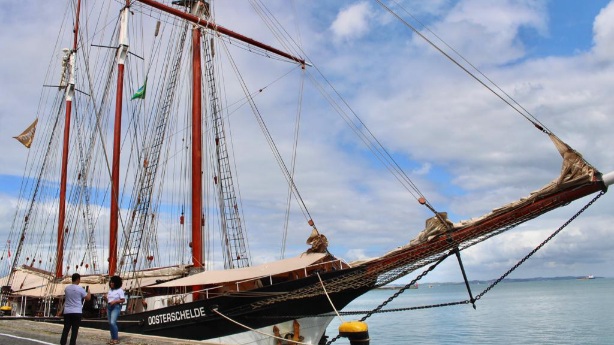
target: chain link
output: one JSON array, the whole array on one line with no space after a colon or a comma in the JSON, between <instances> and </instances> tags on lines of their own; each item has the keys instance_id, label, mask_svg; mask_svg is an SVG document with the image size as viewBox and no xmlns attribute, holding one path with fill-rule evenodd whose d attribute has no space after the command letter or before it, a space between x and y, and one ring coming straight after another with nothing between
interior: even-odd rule
<instances>
[{"instance_id":1,"label":"chain link","mask_svg":"<svg viewBox=\"0 0 614 345\"><path fill-rule=\"evenodd\" d=\"M406 311L434 308L466 304L472 303L468 300L414 307L380 310L386 305L393 300L410 287L425 276L437 266L446 258L454 252L449 252L414 279L385 301L371 311L362 311L340 312L341 315L358 315L367 314L359 320L364 321L372 315L376 313L382 313ZM541 243L528 254L488 287L474 298L474 302L480 299L494 287L532 256L566 227L589 207L606 192L603 189L601 192L590 201L545 240ZM338 335L325 344L330 345L342 336Z\"/></svg>"},{"instance_id":2,"label":"chain link","mask_svg":"<svg viewBox=\"0 0 614 345\"><path fill-rule=\"evenodd\" d=\"M603 190L597 195L588 203L554 232L545 240L534 249L499 278L495 281L482 292L475 297L476 302L479 299L488 292L496 285L504 279L533 255L552 239L561 231L566 227L589 207L600 197L606 193Z\"/></svg>"},{"instance_id":3,"label":"chain link","mask_svg":"<svg viewBox=\"0 0 614 345\"><path fill-rule=\"evenodd\" d=\"M433 264L410 282L403 287L389 298L374 309L367 312L365 316L360 319L361 322L365 320L375 313L381 313L389 311L381 311L381 309L404 292L434 269L446 258L451 255L452 252L450 252L443 256L437 262ZM341 337L338 335L326 343L326 345L330 345ZM362 312L358 314L363 314Z\"/></svg>"}]
</instances>

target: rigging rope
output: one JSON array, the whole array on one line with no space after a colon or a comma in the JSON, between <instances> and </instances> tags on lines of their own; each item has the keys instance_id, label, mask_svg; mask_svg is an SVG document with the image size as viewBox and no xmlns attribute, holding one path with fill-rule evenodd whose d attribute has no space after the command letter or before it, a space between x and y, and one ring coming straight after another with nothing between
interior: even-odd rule
<instances>
[{"instance_id":1,"label":"rigging rope","mask_svg":"<svg viewBox=\"0 0 614 345\"><path fill-rule=\"evenodd\" d=\"M258 330L252 328L235 320L234 320L218 311L217 309L212 309L213 313L214 312L225 319L233 323L246 329L254 332L271 338L280 340L284 341L288 340L271 334L268 334ZM294 340L292 340L291 344L310 345L312 344L310 343L306 343Z\"/></svg>"},{"instance_id":2,"label":"rigging rope","mask_svg":"<svg viewBox=\"0 0 614 345\"><path fill-rule=\"evenodd\" d=\"M250 94L246 84L239 72L236 64L233 58L228 52L228 46L222 45L228 54L229 60L237 76L245 95L249 96L247 100L257 121L274 156L292 191L300 205L305 218L309 220L312 218L302 197L297 187L294 182L294 180L274 141L270 132L267 127L263 117Z\"/></svg>"},{"instance_id":3,"label":"rigging rope","mask_svg":"<svg viewBox=\"0 0 614 345\"><path fill-rule=\"evenodd\" d=\"M366 315L359 320L361 322L365 321L368 318L375 313L386 312L381 310L383 307L396 298L425 276L432 271L449 256L454 252L449 252L438 260L428 268L398 291L392 296L372 310L367 312ZM334 342L342 336L338 335L326 343L326 345L329 345Z\"/></svg>"},{"instance_id":4,"label":"rigging rope","mask_svg":"<svg viewBox=\"0 0 614 345\"><path fill-rule=\"evenodd\" d=\"M545 240L528 254L521 260L498 279L494 282L481 293L476 295L475 299L478 300L489 291L496 285L511 273L539 250L567 226L589 207L598 199L606 193L603 190L598 194L582 208L553 233Z\"/></svg>"},{"instance_id":5,"label":"rigging rope","mask_svg":"<svg viewBox=\"0 0 614 345\"><path fill-rule=\"evenodd\" d=\"M342 321L340 322L344 322L343 318L341 318L341 317L335 306L326 290L324 283L322 280L319 272L316 272L318 278L323 291L335 313L339 318Z\"/></svg>"},{"instance_id":6,"label":"rigging rope","mask_svg":"<svg viewBox=\"0 0 614 345\"><path fill-rule=\"evenodd\" d=\"M358 116L331 83L315 65L313 66L320 76L333 91L333 93L341 100L340 104L330 96L310 73L311 79L322 94L332 107L344 120L348 125L357 135L374 155L392 174L416 200L418 200L425 197L407 175L392 156ZM269 27L274 27L279 28L275 35L283 46L294 54L307 57L307 55L284 29L270 12L266 6L259 1L251 1L252 6L260 15ZM281 37L285 37L288 42L286 45ZM347 112L342 108L341 103L349 111Z\"/></svg>"},{"instance_id":7,"label":"rigging rope","mask_svg":"<svg viewBox=\"0 0 614 345\"><path fill-rule=\"evenodd\" d=\"M305 74L303 72L300 84L299 99L299 103L297 107L297 111L295 123L294 139L293 144L292 150L291 163L290 178L294 180L295 173L296 161L298 144L302 105L304 84L305 78L304 79ZM287 239L289 222L291 205L292 193L292 187L289 183L287 197L285 217L283 230L281 252L280 258L283 259L285 256L285 251Z\"/></svg>"},{"instance_id":8,"label":"rigging rope","mask_svg":"<svg viewBox=\"0 0 614 345\"><path fill-rule=\"evenodd\" d=\"M418 200L425 197L396 161L369 129L363 121L358 116L332 84L314 64L314 68L318 74L341 100L342 104L349 110L349 114L344 111L341 106L333 99L317 81L315 77L310 73L311 80L323 96L361 140L374 155L414 198ZM351 119L354 118L356 122Z\"/></svg>"},{"instance_id":9,"label":"rigging rope","mask_svg":"<svg viewBox=\"0 0 614 345\"><path fill-rule=\"evenodd\" d=\"M473 303L480 299L494 287L525 262L545 245L549 242L605 193L605 191L601 191L575 214L548 237L524 257L513 266L505 273L472 299L454 302L445 303L422 306L405 308L401 308L382 310L383 307L396 298L413 284L421 279L443 261L447 257L454 253L454 251L450 252L418 276L381 304L372 310L368 311L363 311L341 312L341 315L358 315L367 314L359 320L364 321L372 315L376 313L381 313L405 311L424 309ZM337 340L341 336L337 336L326 343L328 345Z\"/></svg>"},{"instance_id":10,"label":"rigging rope","mask_svg":"<svg viewBox=\"0 0 614 345\"><path fill-rule=\"evenodd\" d=\"M490 79L483 74L479 69L469 62L459 53L440 38L413 16L411 17L413 18L430 32L448 47L464 61L481 75L485 77L496 88L509 98L509 100L505 98L467 68L437 45L422 33L414 26L408 22L395 12L388 6L384 4L382 0L374 0L383 8L409 28L416 34L465 72L475 80L504 102L519 114L534 125L538 129L546 134L552 133L530 113L509 95L505 92ZM404 9L406 13L410 13ZM518 105L518 109L515 105L514 104Z\"/></svg>"},{"instance_id":11,"label":"rigging rope","mask_svg":"<svg viewBox=\"0 0 614 345\"><path fill-rule=\"evenodd\" d=\"M504 274L483 291L474 297L466 300L411 307L390 309L383 309L387 304L391 302L434 269L449 256L455 254L455 250L453 249L444 254L431 264L428 268L390 297L375 308L367 311L341 311L337 313L340 315L365 315L359 321L364 321L373 314L416 310L458 305L469 304L480 299L496 285L520 266L545 245L550 241L606 192L602 191L592 199L575 214L541 243ZM329 317L334 314L329 313L317 315L280 315L270 316L270 318L284 318L289 319L293 318L322 317ZM343 281L346 287L351 286L351 281ZM339 336L329 341L327 345L337 340ZM329 281L328 285L330 286L333 281ZM464 246L464 250L470 246ZM267 318L269 316L258 316ZM320 290L322 286L317 286ZM336 289L335 292L340 292Z\"/></svg>"}]
</instances>

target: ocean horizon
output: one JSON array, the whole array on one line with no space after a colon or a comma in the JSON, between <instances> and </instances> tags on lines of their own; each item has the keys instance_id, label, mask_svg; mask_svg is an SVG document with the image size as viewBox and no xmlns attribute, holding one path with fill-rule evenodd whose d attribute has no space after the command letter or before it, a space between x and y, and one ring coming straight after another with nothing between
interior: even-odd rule
<instances>
[{"instance_id":1,"label":"ocean horizon","mask_svg":"<svg viewBox=\"0 0 614 345\"><path fill-rule=\"evenodd\" d=\"M560 276L546 277L538 276L540 277L522 278L507 278L502 280L502 282L524 282L537 281L560 280L575 280L588 279L591 277L590 279L612 279L612 277L597 276L589 275L584 276ZM456 281L434 282L424 281L426 282L420 283L419 281L418 285L424 285L426 286L435 284L438 285L443 285L466 284L462 281ZM480 280L475 279L473 280L469 280L469 284L490 284L499 278L492 278L494 279ZM392 283L379 288L379 289L400 288L404 287L407 283Z\"/></svg>"},{"instance_id":2,"label":"ocean horizon","mask_svg":"<svg viewBox=\"0 0 614 345\"><path fill-rule=\"evenodd\" d=\"M550 278L512 279L502 281L476 301L476 310L469 304L438 307L429 306L469 300L469 295L463 283L421 283L418 289L409 289L385 306L382 310L420 308L412 310L377 313L366 319L372 344L506 344L614 344L614 313L614 278L582 279L558 277ZM343 311L370 311L399 291L394 288L371 290L346 307ZM336 317L327 330L329 340L337 335L341 319ZM481 293L490 285L475 281L470 283L473 297ZM365 314L357 315L340 315L344 321L360 320ZM339 344L350 344L346 338L340 338L333 343Z\"/></svg>"}]
</instances>

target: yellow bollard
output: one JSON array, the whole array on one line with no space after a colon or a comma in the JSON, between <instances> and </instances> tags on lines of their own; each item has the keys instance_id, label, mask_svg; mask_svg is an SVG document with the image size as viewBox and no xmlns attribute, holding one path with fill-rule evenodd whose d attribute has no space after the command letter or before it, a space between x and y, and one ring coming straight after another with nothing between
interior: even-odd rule
<instances>
[{"instance_id":1,"label":"yellow bollard","mask_svg":"<svg viewBox=\"0 0 614 345\"><path fill-rule=\"evenodd\" d=\"M358 321L343 322L339 327L339 335L342 337L347 337L351 345L369 345L370 340L368 332L368 327L366 323Z\"/></svg>"}]
</instances>

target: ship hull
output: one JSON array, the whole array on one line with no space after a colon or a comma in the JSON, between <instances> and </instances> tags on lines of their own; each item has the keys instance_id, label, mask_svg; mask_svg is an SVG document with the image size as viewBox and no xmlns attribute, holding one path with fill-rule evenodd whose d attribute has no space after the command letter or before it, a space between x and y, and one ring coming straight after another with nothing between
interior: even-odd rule
<instances>
[{"instance_id":1,"label":"ship hull","mask_svg":"<svg viewBox=\"0 0 614 345\"><path fill-rule=\"evenodd\" d=\"M224 343L234 338L231 343L237 343L237 337L257 339L265 338L270 344L270 335L274 334L273 326L277 326L280 336L284 337L295 330L288 327L296 321L299 325L299 331L305 342L317 344L332 318L330 313L334 311L331 302L338 311L358 297L370 290L374 284L356 289L350 288L327 296L323 293L301 298L289 297L288 299L279 301L280 294L295 295L301 288L315 284L320 284L318 276L310 276L305 278L285 283L277 284L253 290L243 294L231 294L133 314L122 315L117 321L121 332L185 339L214 341ZM102 318L83 318L82 327L108 329L108 324ZM320 276L325 285L327 280L338 278L343 275L355 272L355 268L326 273ZM257 329L268 336L248 334L255 332L250 329ZM265 303L270 296L277 296L275 303Z\"/></svg>"}]
</instances>

